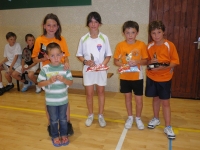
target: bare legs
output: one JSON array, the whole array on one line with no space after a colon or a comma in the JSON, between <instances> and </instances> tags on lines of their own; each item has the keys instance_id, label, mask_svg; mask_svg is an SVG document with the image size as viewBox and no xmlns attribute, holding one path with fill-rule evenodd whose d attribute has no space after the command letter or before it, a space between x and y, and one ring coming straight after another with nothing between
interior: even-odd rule
<instances>
[{"instance_id":1,"label":"bare legs","mask_svg":"<svg viewBox=\"0 0 200 150\"><path fill-rule=\"evenodd\" d=\"M153 100L153 106L154 116L155 118L159 118L160 104L162 105L163 117L164 115L165 122L165 126L169 126L170 125L171 115L170 104L170 100L168 99L164 100L160 100L159 97L154 97Z\"/></svg>"},{"instance_id":2,"label":"bare legs","mask_svg":"<svg viewBox=\"0 0 200 150\"><path fill-rule=\"evenodd\" d=\"M133 115L132 112L132 93L126 93L124 94L125 96L125 102L128 115L128 116L132 116ZM136 109L136 117L141 117L142 110L143 106L143 103L142 96L139 96L135 95Z\"/></svg>"},{"instance_id":3,"label":"bare legs","mask_svg":"<svg viewBox=\"0 0 200 150\"><path fill-rule=\"evenodd\" d=\"M86 86L86 101L89 114L93 114L93 103L94 89L94 85L90 85L92 86ZM99 114L103 114L105 101L105 87L103 86L99 86L97 85L98 100L99 108Z\"/></svg>"}]
</instances>

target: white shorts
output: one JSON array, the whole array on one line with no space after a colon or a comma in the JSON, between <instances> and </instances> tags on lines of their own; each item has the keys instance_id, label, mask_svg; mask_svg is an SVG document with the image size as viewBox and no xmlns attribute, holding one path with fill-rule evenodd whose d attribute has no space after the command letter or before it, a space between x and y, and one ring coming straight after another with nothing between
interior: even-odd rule
<instances>
[{"instance_id":1,"label":"white shorts","mask_svg":"<svg viewBox=\"0 0 200 150\"><path fill-rule=\"evenodd\" d=\"M11 66L9 66L4 63L3 62L2 66L0 66L1 71L2 70L6 70L4 71L9 72L9 67ZM15 68L11 68L14 70L15 70Z\"/></svg>"},{"instance_id":2,"label":"white shorts","mask_svg":"<svg viewBox=\"0 0 200 150\"><path fill-rule=\"evenodd\" d=\"M32 67L25 71L28 71L26 72L33 71L35 73L39 67L39 63L36 64L36 65ZM16 68L15 71L19 72L21 74L22 73L21 68L22 70L22 66L20 66Z\"/></svg>"},{"instance_id":3,"label":"white shorts","mask_svg":"<svg viewBox=\"0 0 200 150\"><path fill-rule=\"evenodd\" d=\"M96 84L99 86L106 86L107 84L107 71L102 71L90 72L86 72L86 70L88 66L85 65L83 69L83 82L84 86L88 86Z\"/></svg>"}]
</instances>

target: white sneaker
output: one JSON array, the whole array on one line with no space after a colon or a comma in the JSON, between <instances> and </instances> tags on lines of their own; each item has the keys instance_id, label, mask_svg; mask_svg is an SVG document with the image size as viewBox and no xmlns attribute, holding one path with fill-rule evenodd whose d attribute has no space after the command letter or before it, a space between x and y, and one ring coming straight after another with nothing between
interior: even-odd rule
<instances>
[{"instance_id":1,"label":"white sneaker","mask_svg":"<svg viewBox=\"0 0 200 150\"><path fill-rule=\"evenodd\" d=\"M99 123L99 124L101 127L105 127L106 125L106 123L104 119L103 115L99 115L98 119Z\"/></svg>"},{"instance_id":2,"label":"white sneaker","mask_svg":"<svg viewBox=\"0 0 200 150\"><path fill-rule=\"evenodd\" d=\"M159 119L155 118L154 118L149 122L148 127L148 128L153 129L157 126L161 124L160 123Z\"/></svg>"},{"instance_id":3,"label":"white sneaker","mask_svg":"<svg viewBox=\"0 0 200 150\"><path fill-rule=\"evenodd\" d=\"M36 91L34 92L39 93L41 92L41 88L36 85Z\"/></svg>"},{"instance_id":4,"label":"white sneaker","mask_svg":"<svg viewBox=\"0 0 200 150\"><path fill-rule=\"evenodd\" d=\"M24 84L22 90L20 91L24 92L28 90L28 89L32 84L32 82L28 81L28 84Z\"/></svg>"},{"instance_id":5,"label":"white sneaker","mask_svg":"<svg viewBox=\"0 0 200 150\"><path fill-rule=\"evenodd\" d=\"M85 125L89 127L89 125L90 127L92 123L94 118L94 117L93 113L92 115L89 115L85 123Z\"/></svg>"},{"instance_id":6,"label":"white sneaker","mask_svg":"<svg viewBox=\"0 0 200 150\"><path fill-rule=\"evenodd\" d=\"M139 130L143 130L144 129L144 125L141 119L136 119L136 123Z\"/></svg>"},{"instance_id":7,"label":"white sneaker","mask_svg":"<svg viewBox=\"0 0 200 150\"><path fill-rule=\"evenodd\" d=\"M126 129L130 129L131 128L133 123L133 119L129 118L126 120L125 127Z\"/></svg>"},{"instance_id":8,"label":"white sneaker","mask_svg":"<svg viewBox=\"0 0 200 150\"><path fill-rule=\"evenodd\" d=\"M169 127L165 127L164 132L168 137L170 139L175 139L175 135L171 126L167 126Z\"/></svg>"}]
</instances>

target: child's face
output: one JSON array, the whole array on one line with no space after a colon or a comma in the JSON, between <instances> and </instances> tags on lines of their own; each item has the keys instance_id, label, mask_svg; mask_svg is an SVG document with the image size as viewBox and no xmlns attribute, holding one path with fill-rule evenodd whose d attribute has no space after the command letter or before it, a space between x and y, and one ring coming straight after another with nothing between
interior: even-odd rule
<instances>
[{"instance_id":1,"label":"child's face","mask_svg":"<svg viewBox=\"0 0 200 150\"><path fill-rule=\"evenodd\" d=\"M10 46L13 46L14 45L16 41L16 37L11 37L7 39L8 42Z\"/></svg>"},{"instance_id":2,"label":"child's face","mask_svg":"<svg viewBox=\"0 0 200 150\"><path fill-rule=\"evenodd\" d=\"M99 29L100 23L93 18L92 18L90 23L88 25L90 31L98 31Z\"/></svg>"},{"instance_id":3,"label":"child's face","mask_svg":"<svg viewBox=\"0 0 200 150\"><path fill-rule=\"evenodd\" d=\"M136 38L136 37L138 34L137 30L134 28L126 28L124 32L124 35L127 43L132 44L135 42Z\"/></svg>"},{"instance_id":4,"label":"child's face","mask_svg":"<svg viewBox=\"0 0 200 150\"><path fill-rule=\"evenodd\" d=\"M51 63L53 66L57 66L61 63L61 59L63 55L61 51L62 50L60 50L57 48L53 48L49 51L48 52L48 58L50 59Z\"/></svg>"},{"instance_id":5,"label":"child's face","mask_svg":"<svg viewBox=\"0 0 200 150\"><path fill-rule=\"evenodd\" d=\"M48 38L49 37L54 37L57 30L58 30L59 26L58 26L56 21L52 19L47 19L46 24L43 25L43 28L46 30Z\"/></svg>"},{"instance_id":6,"label":"child's face","mask_svg":"<svg viewBox=\"0 0 200 150\"><path fill-rule=\"evenodd\" d=\"M159 44L162 43L163 39L164 32L160 29L156 29L151 31L151 36L153 40L154 41Z\"/></svg>"},{"instance_id":7,"label":"child's face","mask_svg":"<svg viewBox=\"0 0 200 150\"><path fill-rule=\"evenodd\" d=\"M30 49L31 48L32 48L34 44L35 40L35 38L33 37L28 37L26 43L27 41L27 43Z\"/></svg>"}]
</instances>

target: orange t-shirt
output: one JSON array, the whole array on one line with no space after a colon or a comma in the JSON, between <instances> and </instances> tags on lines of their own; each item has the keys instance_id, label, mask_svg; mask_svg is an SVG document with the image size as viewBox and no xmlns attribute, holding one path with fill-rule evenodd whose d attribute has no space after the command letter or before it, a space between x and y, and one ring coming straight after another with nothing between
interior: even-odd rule
<instances>
[{"instance_id":1,"label":"orange t-shirt","mask_svg":"<svg viewBox=\"0 0 200 150\"><path fill-rule=\"evenodd\" d=\"M154 54L156 53L157 59L159 63L170 63L177 64L177 66L180 62L179 63L179 58L175 45L171 42L167 40L165 40L165 42L161 45L155 45L155 42L152 42L148 44L147 51L149 56L149 60L151 60L152 59ZM152 71L154 70L147 70L146 73L149 78L155 81L161 82L164 81L168 81L172 78L173 74L173 68L168 68L168 69Z\"/></svg>"},{"instance_id":2,"label":"orange t-shirt","mask_svg":"<svg viewBox=\"0 0 200 150\"><path fill-rule=\"evenodd\" d=\"M134 44L129 44L125 41L118 43L115 50L114 59L116 59L120 60L123 64L127 64L128 62L126 60L126 55L132 53L132 60L136 60L147 59L148 57L148 56L145 43L141 41L137 40L136 41ZM141 65L138 65L140 72L129 72L120 74L120 79L127 80L136 80L143 79L143 70Z\"/></svg>"},{"instance_id":3,"label":"orange t-shirt","mask_svg":"<svg viewBox=\"0 0 200 150\"><path fill-rule=\"evenodd\" d=\"M66 41L64 37L62 36L61 35L61 40L59 40L55 38L48 38L43 35L41 36L39 36L36 40L34 46L34 48L32 54L32 58L37 57L38 57L41 47L41 44L43 44L43 49L45 48L46 50L46 47L49 43L54 42L60 45L61 49L64 53L65 54L63 56L61 60L64 64L64 60L66 56L67 57L70 55L68 49ZM50 63L50 61L48 60L44 61L42 63L43 66Z\"/></svg>"}]
</instances>

